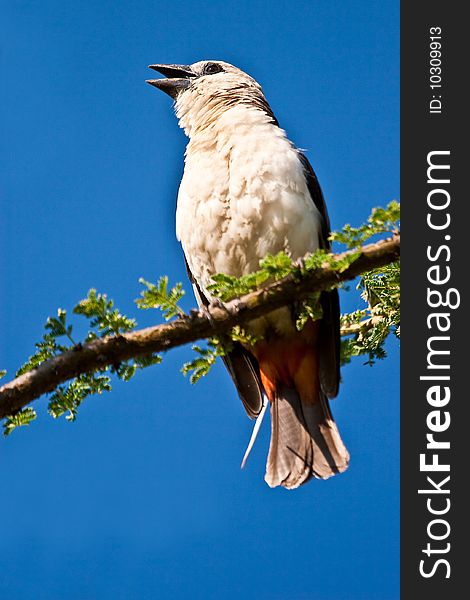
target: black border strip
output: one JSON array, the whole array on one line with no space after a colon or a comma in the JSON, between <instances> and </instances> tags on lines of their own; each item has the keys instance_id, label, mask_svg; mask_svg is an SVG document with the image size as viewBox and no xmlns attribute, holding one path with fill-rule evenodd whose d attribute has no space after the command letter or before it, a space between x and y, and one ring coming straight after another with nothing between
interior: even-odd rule
<instances>
[{"instance_id":1,"label":"black border strip","mask_svg":"<svg viewBox=\"0 0 470 600\"><path fill-rule=\"evenodd\" d=\"M466 206L470 204L465 175L470 171L470 152L464 145L468 123L468 101L464 90L469 70L461 52L468 56L468 33L461 3L429 1L425 3L406 2L401 3L401 186L402 222L401 473L401 599L466 598L464 561L468 552L464 547L467 525L466 513L470 475L467 463L470 452L465 440L470 439L468 409L470 397L467 381L469 346L465 313L469 272L466 247L470 236L467 225Z\"/></svg>"}]
</instances>

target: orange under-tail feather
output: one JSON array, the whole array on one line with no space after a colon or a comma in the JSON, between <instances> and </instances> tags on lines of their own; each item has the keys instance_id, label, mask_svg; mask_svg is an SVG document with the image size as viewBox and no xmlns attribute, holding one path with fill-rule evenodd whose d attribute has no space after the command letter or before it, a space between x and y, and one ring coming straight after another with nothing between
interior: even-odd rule
<instances>
[{"instance_id":1,"label":"orange under-tail feather","mask_svg":"<svg viewBox=\"0 0 470 600\"><path fill-rule=\"evenodd\" d=\"M295 340L278 339L259 343L255 350L260 369L261 380L271 404L272 435L267 463L265 479L271 487L280 485L292 490L313 477L325 479L346 469L349 463L349 455L342 441L330 411L327 397L320 389L318 352L314 343L307 343L300 334Z\"/></svg>"}]
</instances>

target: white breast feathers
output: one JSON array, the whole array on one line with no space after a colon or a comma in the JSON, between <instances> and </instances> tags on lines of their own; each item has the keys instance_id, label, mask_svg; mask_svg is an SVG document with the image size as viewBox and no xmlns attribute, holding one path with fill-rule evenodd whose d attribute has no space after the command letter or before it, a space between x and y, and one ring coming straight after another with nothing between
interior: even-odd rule
<instances>
[{"instance_id":1,"label":"white breast feathers","mask_svg":"<svg viewBox=\"0 0 470 600\"><path fill-rule=\"evenodd\" d=\"M223 273L239 276L257 269L261 258L285 250L294 260L318 248L321 217L309 194L302 166L296 150L286 137L285 132L275 125L260 111L240 104L218 116L212 124L191 137L186 153L184 175L179 189L176 222L177 237L181 242L191 271L204 293L213 273Z\"/></svg>"}]
</instances>

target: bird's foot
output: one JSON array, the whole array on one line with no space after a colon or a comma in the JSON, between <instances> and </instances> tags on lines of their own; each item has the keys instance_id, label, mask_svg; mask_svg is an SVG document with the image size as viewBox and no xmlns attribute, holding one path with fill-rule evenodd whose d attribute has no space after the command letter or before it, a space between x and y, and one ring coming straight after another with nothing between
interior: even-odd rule
<instances>
[{"instance_id":1,"label":"bird's foot","mask_svg":"<svg viewBox=\"0 0 470 600\"><path fill-rule=\"evenodd\" d=\"M220 309L224 310L228 315L229 313L224 303L218 298L214 298L208 306L200 306L200 314L204 315L211 324L214 325L214 319L212 313L213 309Z\"/></svg>"},{"instance_id":2,"label":"bird's foot","mask_svg":"<svg viewBox=\"0 0 470 600\"><path fill-rule=\"evenodd\" d=\"M298 267L299 269L304 270L305 266L305 257L302 257L294 261L294 266Z\"/></svg>"}]
</instances>

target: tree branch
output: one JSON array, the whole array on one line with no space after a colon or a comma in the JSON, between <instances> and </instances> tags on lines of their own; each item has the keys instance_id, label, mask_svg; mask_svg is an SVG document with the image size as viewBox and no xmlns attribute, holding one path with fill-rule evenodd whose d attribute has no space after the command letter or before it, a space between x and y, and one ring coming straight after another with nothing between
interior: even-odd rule
<instances>
[{"instance_id":1,"label":"tree branch","mask_svg":"<svg viewBox=\"0 0 470 600\"><path fill-rule=\"evenodd\" d=\"M321 268L311 271L301 278L287 277L221 306L213 305L208 308L209 318L206 313L192 311L191 314L168 323L116 336L109 336L76 346L62 354L43 363L37 368L18 377L0 388L0 419L12 414L43 394L53 391L59 385L82 374L136 357L167 350L201 339L228 332L236 325L243 325L253 319L296 300L304 299L314 291L326 289L343 281L350 280L363 273L398 260L400 252L400 235L364 246L359 255L342 273L337 272L327 263ZM334 256L339 260L349 252Z\"/></svg>"},{"instance_id":2,"label":"tree branch","mask_svg":"<svg viewBox=\"0 0 470 600\"><path fill-rule=\"evenodd\" d=\"M356 323L347 323L342 325L340 331L342 336L355 335L365 333L369 330L375 325L381 322L383 318L379 316L374 316L360 321Z\"/></svg>"}]
</instances>

